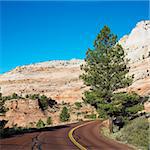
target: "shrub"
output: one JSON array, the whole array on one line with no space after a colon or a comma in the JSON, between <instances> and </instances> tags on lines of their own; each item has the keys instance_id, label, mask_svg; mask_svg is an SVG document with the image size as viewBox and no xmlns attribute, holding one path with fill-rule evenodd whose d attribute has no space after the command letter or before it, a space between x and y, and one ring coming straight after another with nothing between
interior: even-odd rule
<instances>
[{"instance_id":1,"label":"shrub","mask_svg":"<svg viewBox=\"0 0 150 150\"><path fill-rule=\"evenodd\" d=\"M27 94L26 93L25 98L29 98L29 95Z\"/></svg>"},{"instance_id":2,"label":"shrub","mask_svg":"<svg viewBox=\"0 0 150 150\"><path fill-rule=\"evenodd\" d=\"M52 124L52 120L51 117L48 117L47 120L47 125L48 125Z\"/></svg>"},{"instance_id":3,"label":"shrub","mask_svg":"<svg viewBox=\"0 0 150 150\"><path fill-rule=\"evenodd\" d=\"M15 93L12 94L12 99L18 99L20 97Z\"/></svg>"},{"instance_id":4,"label":"shrub","mask_svg":"<svg viewBox=\"0 0 150 150\"><path fill-rule=\"evenodd\" d=\"M96 119L96 114L93 114L93 113L89 115L86 115L83 117L91 119Z\"/></svg>"},{"instance_id":5,"label":"shrub","mask_svg":"<svg viewBox=\"0 0 150 150\"><path fill-rule=\"evenodd\" d=\"M82 106L81 102L75 102L75 107L76 105L77 109L80 109Z\"/></svg>"},{"instance_id":6,"label":"shrub","mask_svg":"<svg viewBox=\"0 0 150 150\"><path fill-rule=\"evenodd\" d=\"M48 108L48 98L44 95L42 95L38 100L40 108L44 111L45 110Z\"/></svg>"},{"instance_id":7,"label":"shrub","mask_svg":"<svg viewBox=\"0 0 150 150\"><path fill-rule=\"evenodd\" d=\"M33 100L39 99L40 95L38 94L32 94L34 95L29 95L29 97L26 95L26 97L27 97Z\"/></svg>"},{"instance_id":8,"label":"shrub","mask_svg":"<svg viewBox=\"0 0 150 150\"><path fill-rule=\"evenodd\" d=\"M128 124L121 129L121 134L117 136L117 139L123 141L127 141L127 142L136 146L140 148L141 149L148 149L149 142L148 144L149 138L148 140L149 134L148 136L149 130L149 126L148 119L147 119L143 117L138 117L140 118L137 118L131 121L130 124Z\"/></svg>"},{"instance_id":9,"label":"shrub","mask_svg":"<svg viewBox=\"0 0 150 150\"><path fill-rule=\"evenodd\" d=\"M70 117L70 115L68 111L67 107L63 107L62 111L60 115L60 120L63 122L68 121Z\"/></svg>"},{"instance_id":10,"label":"shrub","mask_svg":"<svg viewBox=\"0 0 150 150\"><path fill-rule=\"evenodd\" d=\"M37 128L41 128L45 127L45 123L40 119L37 123L36 126Z\"/></svg>"},{"instance_id":11,"label":"shrub","mask_svg":"<svg viewBox=\"0 0 150 150\"><path fill-rule=\"evenodd\" d=\"M48 101L48 105L52 108L53 106L57 104L58 103L54 100L52 100L51 97Z\"/></svg>"},{"instance_id":12,"label":"shrub","mask_svg":"<svg viewBox=\"0 0 150 150\"><path fill-rule=\"evenodd\" d=\"M3 95L2 100L6 101L7 100L11 100L13 98L10 96L4 96Z\"/></svg>"},{"instance_id":13,"label":"shrub","mask_svg":"<svg viewBox=\"0 0 150 150\"><path fill-rule=\"evenodd\" d=\"M4 105L5 101L2 99L0 99L0 113L2 113L2 114L6 112L8 110Z\"/></svg>"}]
</instances>

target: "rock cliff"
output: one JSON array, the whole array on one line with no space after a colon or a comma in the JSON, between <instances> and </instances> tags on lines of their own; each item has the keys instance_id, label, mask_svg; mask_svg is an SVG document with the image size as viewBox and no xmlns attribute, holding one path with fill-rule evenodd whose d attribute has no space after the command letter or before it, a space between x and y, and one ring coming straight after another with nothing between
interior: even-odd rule
<instances>
[{"instance_id":1,"label":"rock cliff","mask_svg":"<svg viewBox=\"0 0 150 150\"><path fill-rule=\"evenodd\" d=\"M119 43L121 44L124 49L126 54L126 58L129 59L129 64L128 64L130 68L130 75L134 74L134 83L126 90L132 90L137 92L142 95L150 95L150 21L148 20L146 21L142 21L138 23L137 24L135 28L133 29L129 35L125 35L124 37L120 39Z\"/></svg>"}]
</instances>

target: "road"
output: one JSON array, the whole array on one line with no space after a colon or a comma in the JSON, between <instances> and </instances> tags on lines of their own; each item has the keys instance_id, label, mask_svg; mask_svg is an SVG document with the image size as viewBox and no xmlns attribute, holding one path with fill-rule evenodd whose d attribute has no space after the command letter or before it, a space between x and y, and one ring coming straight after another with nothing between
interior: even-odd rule
<instances>
[{"instance_id":1,"label":"road","mask_svg":"<svg viewBox=\"0 0 150 150\"><path fill-rule=\"evenodd\" d=\"M0 146L1 144L0 150L78 150L78 149L70 140L68 136L69 131L73 128L83 123L76 123L74 124L61 126L48 128L46 129L47 131L36 132L19 135L9 138L0 140ZM99 121L94 121L90 123L79 128L74 131L73 136L74 137L76 141L89 150L132 150L127 145L121 144L114 141L106 138L101 135L99 131L99 126L100 128L101 122Z\"/></svg>"},{"instance_id":2,"label":"road","mask_svg":"<svg viewBox=\"0 0 150 150\"><path fill-rule=\"evenodd\" d=\"M81 127L76 130L75 130L73 135L76 141L84 147L89 150L132 150L134 149L128 146L117 142L113 140L107 138L102 135L101 135L100 131L101 123L100 121L95 121L91 123L89 123L86 125Z\"/></svg>"}]
</instances>

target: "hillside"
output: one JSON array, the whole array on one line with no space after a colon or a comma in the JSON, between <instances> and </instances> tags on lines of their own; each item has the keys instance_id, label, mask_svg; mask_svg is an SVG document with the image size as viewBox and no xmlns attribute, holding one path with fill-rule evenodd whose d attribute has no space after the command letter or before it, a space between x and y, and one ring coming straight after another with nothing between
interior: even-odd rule
<instances>
[{"instance_id":1,"label":"hillside","mask_svg":"<svg viewBox=\"0 0 150 150\"><path fill-rule=\"evenodd\" d=\"M15 69L0 76L0 83L3 95L10 95L15 92L16 93L20 95L32 94L37 93L44 94L53 99L58 100L56 101L61 102L63 101L72 103L72 102L76 101L81 100L82 94L84 88L83 84L81 80L79 80L79 76L81 73L80 66L83 62L83 60L77 60L73 59L75 60L65 61L51 61L34 64L25 66L17 67Z\"/></svg>"}]
</instances>

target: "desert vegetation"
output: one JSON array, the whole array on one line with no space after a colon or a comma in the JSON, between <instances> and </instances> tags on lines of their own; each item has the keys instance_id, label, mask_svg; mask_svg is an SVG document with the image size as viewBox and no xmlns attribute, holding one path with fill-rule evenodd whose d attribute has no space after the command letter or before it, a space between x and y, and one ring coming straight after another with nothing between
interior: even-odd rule
<instances>
[{"instance_id":1,"label":"desert vegetation","mask_svg":"<svg viewBox=\"0 0 150 150\"><path fill-rule=\"evenodd\" d=\"M126 142L130 144L134 145L140 149L147 150L149 146L149 123L147 118L143 117L138 117L140 118L137 118L131 121L130 124L128 124L121 129L119 133L116 134L116 139L121 141Z\"/></svg>"},{"instance_id":2,"label":"desert vegetation","mask_svg":"<svg viewBox=\"0 0 150 150\"><path fill-rule=\"evenodd\" d=\"M3 114L7 111L7 107L6 109L4 105L5 101L2 97L2 93L0 93L0 113Z\"/></svg>"},{"instance_id":3,"label":"desert vegetation","mask_svg":"<svg viewBox=\"0 0 150 150\"><path fill-rule=\"evenodd\" d=\"M29 132L32 130L40 129L45 128L63 123L63 124L84 120L94 119L97 115L95 109L88 104L86 104L82 101L78 102L76 102L72 104L62 101L62 103L58 103L54 100L44 95L36 94L29 94L23 95L21 96L15 93L13 95L7 96L0 95L1 96L0 100L1 104L0 106L1 112L1 118L7 118L5 119L1 119L0 123L1 133L1 138L3 138L11 136L15 134L19 134ZM26 123L23 125L18 122L18 121L8 117L6 117L7 115L7 110L9 115L10 111L14 115L19 113L19 117L23 115ZM32 112L36 112L36 116L38 113L39 117L35 116L33 119L28 118L27 119L25 115L30 116ZM29 105L31 105L30 107L29 109ZM23 122L22 120L21 123Z\"/></svg>"},{"instance_id":4,"label":"desert vegetation","mask_svg":"<svg viewBox=\"0 0 150 150\"><path fill-rule=\"evenodd\" d=\"M47 125L51 125L52 123L52 119L53 118L49 117L47 119Z\"/></svg>"},{"instance_id":5,"label":"desert vegetation","mask_svg":"<svg viewBox=\"0 0 150 150\"><path fill-rule=\"evenodd\" d=\"M37 128L44 128L45 126L45 124L40 118L36 125Z\"/></svg>"},{"instance_id":6,"label":"desert vegetation","mask_svg":"<svg viewBox=\"0 0 150 150\"><path fill-rule=\"evenodd\" d=\"M63 122L68 121L70 117L70 114L67 107L63 107L63 108L60 115L60 120Z\"/></svg>"}]
</instances>

